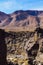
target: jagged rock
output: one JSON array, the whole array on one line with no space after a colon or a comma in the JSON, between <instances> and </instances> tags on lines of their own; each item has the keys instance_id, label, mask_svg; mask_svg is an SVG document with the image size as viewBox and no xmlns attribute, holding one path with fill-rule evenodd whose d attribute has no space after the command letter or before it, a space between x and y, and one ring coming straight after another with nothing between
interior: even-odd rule
<instances>
[{"instance_id":1,"label":"jagged rock","mask_svg":"<svg viewBox=\"0 0 43 65\"><path fill-rule=\"evenodd\" d=\"M37 60L37 58L40 59L41 56L40 55L41 55L41 52L43 57L43 52L42 52L43 50L42 49L43 48L43 37L42 34L43 34L43 29L40 28L37 28L34 32L29 32L27 31L27 32L24 32L22 31L22 32L5 32L3 31L4 33L1 32L1 29L0 32L1 34L0 34L0 39L2 40L0 41L0 43L4 43L5 41L6 45L7 45L7 47L6 46L7 50L6 51L7 51L7 60L9 63L10 61L13 62L15 64L16 62L18 62L18 64L22 64L23 62L24 64L27 63L28 64L28 61L30 61L31 62L32 59L32 64L34 60L36 60L36 62L40 62ZM4 36L4 34L6 35ZM1 37L3 38L1 39ZM36 33L36 32L38 32ZM35 37L37 37L35 38ZM38 38L36 39L36 38ZM41 30L41 31L40 31ZM3 35L3 36L2 36ZM3 40L3 41L2 41ZM2 45L2 44L1 44ZM5 45L4 45L5 46ZM1 48L1 47L0 47ZM3 50L4 50L4 49ZM5 53L5 52L4 52ZM39 56L39 57L38 56ZM30 65L31 65L31 64Z\"/></svg>"}]
</instances>

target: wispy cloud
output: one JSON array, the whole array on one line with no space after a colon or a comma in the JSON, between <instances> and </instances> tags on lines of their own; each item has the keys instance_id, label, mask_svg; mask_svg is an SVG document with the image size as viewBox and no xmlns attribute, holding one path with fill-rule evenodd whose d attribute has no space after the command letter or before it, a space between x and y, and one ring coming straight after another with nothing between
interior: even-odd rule
<instances>
[{"instance_id":1,"label":"wispy cloud","mask_svg":"<svg viewBox=\"0 0 43 65\"><path fill-rule=\"evenodd\" d=\"M32 9L37 10L35 9L39 10L43 10L43 0L1 0L0 3L0 11L7 12L5 13L13 12L13 11L22 9L23 10Z\"/></svg>"},{"instance_id":2,"label":"wispy cloud","mask_svg":"<svg viewBox=\"0 0 43 65\"><path fill-rule=\"evenodd\" d=\"M0 3L0 7L4 9L9 9L12 5L13 3L9 1L7 2L2 2Z\"/></svg>"},{"instance_id":3,"label":"wispy cloud","mask_svg":"<svg viewBox=\"0 0 43 65\"><path fill-rule=\"evenodd\" d=\"M21 4L15 0L8 0L10 1L0 2L0 11L7 11L5 12L9 11L7 12L12 11L22 9L22 4Z\"/></svg>"}]
</instances>

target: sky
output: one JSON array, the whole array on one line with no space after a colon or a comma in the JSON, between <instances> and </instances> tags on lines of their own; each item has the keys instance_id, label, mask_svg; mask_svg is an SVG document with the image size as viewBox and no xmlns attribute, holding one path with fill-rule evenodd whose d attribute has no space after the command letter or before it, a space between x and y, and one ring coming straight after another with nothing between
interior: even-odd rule
<instances>
[{"instance_id":1,"label":"sky","mask_svg":"<svg viewBox=\"0 0 43 65\"><path fill-rule=\"evenodd\" d=\"M8 13L8 14L13 12L17 10L43 10L43 0L0 0L0 11L7 13Z\"/></svg>"}]
</instances>

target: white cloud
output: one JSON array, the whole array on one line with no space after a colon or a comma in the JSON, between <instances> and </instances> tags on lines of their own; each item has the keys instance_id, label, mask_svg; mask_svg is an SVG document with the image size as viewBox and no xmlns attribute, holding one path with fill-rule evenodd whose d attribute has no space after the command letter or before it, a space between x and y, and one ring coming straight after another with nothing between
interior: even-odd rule
<instances>
[{"instance_id":1,"label":"white cloud","mask_svg":"<svg viewBox=\"0 0 43 65\"><path fill-rule=\"evenodd\" d=\"M13 10L20 9L21 8L22 10L22 5L15 0L13 0L9 1L11 0L4 2L0 2L0 10Z\"/></svg>"},{"instance_id":2,"label":"white cloud","mask_svg":"<svg viewBox=\"0 0 43 65\"><path fill-rule=\"evenodd\" d=\"M5 0L7 1L0 2L0 11L2 11L6 13L10 13L16 10L21 10L19 9L24 10L30 9L37 10L43 10L43 5L42 7L43 4L40 5L40 3L43 3L42 0L36 1L38 2L34 1L34 2L31 0Z\"/></svg>"},{"instance_id":3,"label":"white cloud","mask_svg":"<svg viewBox=\"0 0 43 65\"><path fill-rule=\"evenodd\" d=\"M0 4L0 8L6 9L10 9L13 3L9 1L7 2L1 2Z\"/></svg>"}]
</instances>

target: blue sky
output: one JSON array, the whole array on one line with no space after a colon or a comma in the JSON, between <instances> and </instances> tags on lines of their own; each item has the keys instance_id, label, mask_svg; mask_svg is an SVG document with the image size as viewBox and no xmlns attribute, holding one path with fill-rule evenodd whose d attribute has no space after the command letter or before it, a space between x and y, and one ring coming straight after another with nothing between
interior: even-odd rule
<instances>
[{"instance_id":1,"label":"blue sky","mask_svg":"<svg viewBox=\"0 0 43 65\"><path fill-rule=\"evenodd\" d=\"M43 0L0 0L0 11L7 13L11 13L17 10L43 10Z\"/></svg>"}]
</instances>

